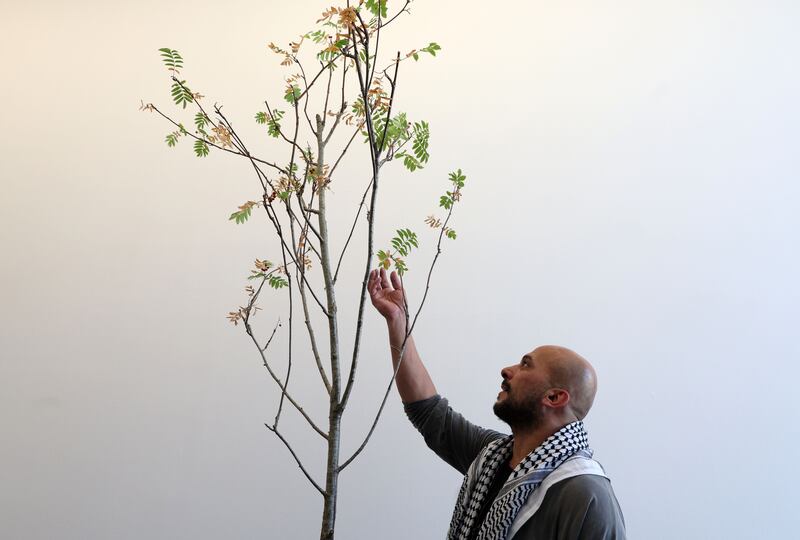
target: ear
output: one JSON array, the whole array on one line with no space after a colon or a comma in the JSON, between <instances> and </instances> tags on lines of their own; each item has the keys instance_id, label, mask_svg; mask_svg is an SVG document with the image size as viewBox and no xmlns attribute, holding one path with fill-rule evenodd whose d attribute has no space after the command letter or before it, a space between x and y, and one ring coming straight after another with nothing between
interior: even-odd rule
<instances>
[{"instance_id":1,"label":"ear","mask_svg":"<svg viewBox=\"0 0 800 540\"><path fill-rule=\"evenodd\" d=\"M547 391L543 399L545 407L556 409L564 408L570 401L570 396L567 390L560 388L552 388Z\"/></svg>"}]
</instances>

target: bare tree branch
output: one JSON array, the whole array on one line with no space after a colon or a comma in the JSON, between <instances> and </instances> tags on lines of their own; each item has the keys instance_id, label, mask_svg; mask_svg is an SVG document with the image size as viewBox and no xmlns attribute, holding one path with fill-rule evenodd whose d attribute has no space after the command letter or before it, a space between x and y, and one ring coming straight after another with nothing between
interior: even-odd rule
<instances>
[{"instance_id":1,"label":"bare tree branch","mask_svg":"<svg viewBox=\"0 0 800 540\"><path fill-rule=\"evenodd\" d=\"M340 161L348 149L355 137L360 131L362 126L363 126L363 122L360 122L347 144L329 172L329 177L332 177L334 172Z\"/></svg>"},{"instance_id":2,"label":"bare tree branch","mask_svg":"<svg viewBox=\"0 0 800 540\"><path fill-rule=\"evenodd\" d=\"M291 403L306 420L315 431L326 440L328 439L328 435L317 426L304 410L292 397L286 390L285 386L278 376L275 374L265 356L264 351L259 344L252 331L251 325L249 323L245 323L246 332L251 338L259 352L262 358L263 364L267 369L272 378L278 385L281 390L285 395L287 400Z\"/></svg>"},{"instance_id":3,"label":"bare tree branch","mask_svg":"<svg viewBox=\"0 0 800 540\"><path fill-rule=\"evenodd\" d=\"M308 101L308 85L303 66L297 58L293 57L301 71L303 81L306 89L301 95L298 99L304 99L304 104L303 111L306 118L309 126L312 132L316 137L316 131L309 116L307 111Z\"/></svg>"},{"instance_id":4,"label":"bare tree branch","mask_svg":"<svg viewBox=\"0 0 800 540\"><path fill-rule=\"evenodd\" d=\"M292 364L293 322L293 305L292 282L291 274L288 269L288 264L286 258L286 253L287 249L284 242L281 249L283 261L283 267L287 276L289 303L288 334L288 348L287 355L288 357L287 370L279 404L273 426L277 429L278 424L282 410L291 372ZM290 221L290 227L292 230L291 236L294 242L293 222ZM298 264L303 265L302 259Z\"/></svg>"},{"instance_id":5,"label":"bare tree branch","mask_svg":"<svg viewBox=\"0 0 800 540\"><path fill-rule=\"evenodd\" d=\"M373 179L371 178L369 183L363 195L360 203L349 234L341 253L338 261L337 266L334 277L334 284L338 278L338 274L343 257L355 230L359 216L360 216L361 208L363 208L366 197L372 185Z\"/></svg>"},{"instance_id":6,"label":"bare tree branch","mask_svg":"<svg viewBox=\"0 0 800 540\"><path fill-rule=\"evenodd\" d=\"M298 457L294 450L288 442L275 427L272 427L265 423L265 427L279 437L279 438L290 452L301 470L310 483L316 488L318 492L324 496L328 495L327 494L310 475Z\"/></svg>"}]
</instances>

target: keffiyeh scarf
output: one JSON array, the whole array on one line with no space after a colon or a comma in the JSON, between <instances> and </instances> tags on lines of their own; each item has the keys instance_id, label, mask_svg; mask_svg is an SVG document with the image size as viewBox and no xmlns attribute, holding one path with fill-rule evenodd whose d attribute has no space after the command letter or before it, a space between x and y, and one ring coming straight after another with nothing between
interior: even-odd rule
<instances>
[{"instance_id":1,"label":"keffiyeh scarf","mask_svg":"<svg viewBox=\"0 0 800 540\"><path fill-rule=\"evenodd\" d=\"M517 465L493 502L482 524L475 522L484 504L487 493L500 467L504 465L512 455L513 435L490 442L473 463L465 478L460 490L448 533L447 540L467 540L473 527L480 527L477 540L504 540L514 519L531 494L549 474L569 458L575 455L591 457L592 451L588 449L588 438L582 422L577 421L567 425L549 437Z\"/></svg>"}]
</instances>

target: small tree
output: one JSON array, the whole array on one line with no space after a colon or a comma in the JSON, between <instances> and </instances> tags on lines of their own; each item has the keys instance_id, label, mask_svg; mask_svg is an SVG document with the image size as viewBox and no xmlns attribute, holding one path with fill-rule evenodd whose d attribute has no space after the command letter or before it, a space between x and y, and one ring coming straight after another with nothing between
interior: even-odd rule
<instances>
[{"instance_id":1,"label":"small tree","mask_svg":"<svg viewBox=\"0 0 800 540\"><path fill-rule=\"evenodd\" d=\"M409 0L390 18L386 0L359 0L356 5L325 9L315 28L284 48L269 43L269 48L282 59L279 64L295 72L286 77L283 97L289 108L288 112L264 102L266 110L255 113L255 122L266 127L266 135L285 142L288 160L265 160L253 154L216 104L211 117L202 99L181 77L183 57L171 47L158 49L171 77L171 92L174 104L185 110L192 103L197 109L191 131L149 102L140 109L157 113L176 128L165 137L170 148L184 138L191 139L196 156L205 158L213 148L248 160L259 183L259 198L242 203L228 218L238 224L246 222L256 208L264 211L280 244L280 264L257 258L249 278L257 283L246 287L247 302L227 316L234 325L242 324L270 375L282 392L273 424L264 425L284 443L309 483L324 497L320 539L333 539L339 474L362 452L377 425L398 370L393 373L370 428L355 452L343 459L340 453L340 426L356 378L368 279L375 255L378 267L395 268L401 278L408 269L407 258L412 249L418 247L418 237L410 228L399 228L386 249L374 250L374 227L381 170L386 164L399 159L410 172L423 168L429 159L429 124L423 120L412 122L405 112L397 112L394 102L400 64L409 59L416 61L426 55L435 56L440 47L435 43L397 55L382 69L377 67L381 33L403 13L408 13ZM370 153L370 175L347 238L335 259L328 229L328 190L339 164L360 134ZM329 409L327 429L320 428L288 390L292 361L294 297L299 296L314 362L327 394ZM336 289L340 266L365 208L367 241L350 369L343 369ZM277 375L266 354L280 323L276 324L265 344L254 333L251 320L260 308L256 303L265 287L288 291L288 369L283 379ZM295 408L327 445L327 470L324 484L314 480L278 426L285 400ZM438 231L436 252L429 266L424 294L412 321L406 304L406 336L401 349L401 358L429 291L431 275L441 250L443 238L456 239L456 232L448 226L455 203L460 200L465 178L460 169L449 175L451 186L440 198L439 206L447 212L443 219L429 214L424 223ZM319 308L327 321L328 357L323 360L309 310ZM313 48L316 73L307 73L299 51ZM333 135L346 127L347 133L335 159L330 159ZM321 267L321 276L312 274L313 260ZM341 92L331 90L335 80ZM339 102L333 110L328 107L334 100ZM312 117L308 111L321 106ZM354 85L354 97L347 101Z\"/></svg>"}]
</instances>

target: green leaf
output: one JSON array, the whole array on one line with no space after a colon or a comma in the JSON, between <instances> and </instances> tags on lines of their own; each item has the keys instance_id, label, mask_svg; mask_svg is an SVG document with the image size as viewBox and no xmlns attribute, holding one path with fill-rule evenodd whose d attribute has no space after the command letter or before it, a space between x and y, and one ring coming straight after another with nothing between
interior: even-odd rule
<instances>
[{"instance_id":1,"label":"green leaf","mask_svg":"<svg viewBox=\"0 0 800 540\"><path fill-rule=\"evenodd\" d=\"M363 99L359 96L354 102L351 108L351 112L357 117L365 117L365 111Z\"/></svg>"},{"instance_id":2,"label":"green leaf","mask_svg":"<svg viewBox=\"0 0 800 540\"><path fill-rule=\"evenodd\" d=\"M460 168L455 172L449 173L449 177L450 181L454 183L457 187L461 188L464 187L464 184L466 177L462 172Z\"/></svg>"},{"instance_id":3,"label":"green leaf","mask_svg":"<svg viewBox=\"0 0 800 540\"><path fill-rule=\"evenodd\" d=\"M302 93L301 89L295 85L290 85L287 89L285 94L284 99L291 104L295 104L299 98Z\"/></svg>"},{"instance_id":4,"label":"green leaf","mask_svg":"<svg viewBox=\"0 0 800 540\"><path fill-rule=\"evenodd\" d=\"M261 273L257 273L247 277L248 281L249 280L266 277L266 273L265 275L262 271Z\"/></svg>"},{"instance_id":5,"label":"green leaf","mask_svg":"<svg viewBox=\"0 0 800 540\"><path fill-rule=\"evenodd\" d=\"M176 145L178 136L175 133L171 133L166 136L166 142L169 147L173 147Z\"/></svg>"},{"instance_id":6,"label":"green leaf","mask_svg":"<svg viewBox=\"0 0 800 540\"><path fill-rule=\"evenodd\" d=\"M450 229L447 230L446 236L451 239L456 239L456 233L454 230Z\"/></svg>"},{"instance_id":7,"label":"green leaf","mask_svg":"<svg viewBox=\"0 0 800 540\"><path fill-rule=\"evenodd\" d=\"M284 116L284 112L276 109L273 112L271 117L267 120L268 126L268 134L273 137L277 138L280 134L280 125L278 121Z\"/></svg>"},{"instance_id":8,"label":"green leaf","mask_svg":"<svg viewBox=\"0 0 800 540\"><path fill-rule=\"evenodd\" d=\"M177 71L183 67L183 60L177 50L173 50L169 48L160 48L159 50L161 53L162 59L167 67Z\"/></svg>"},{"instance_id":9,"label":"green leaf","mask_svg":"<svg viewBox=\"0 0 800 540\"><path fill-rule=\"evenodd\" d=\"M409 137L408 132L409 124L407 118L406 113L399 113L394 117L387 124L385 120L385 112L381 111L376 115L377 119L374 124L376 133L376 142L380 143L385 129L385 138L380 150L382 151L401 142L405 142Z\"/></svg>"},{"instance_id":10,"label":"green leaf","mask_svg":"<svg viewBox=\"0 0 800 540\"><path fill-rule=\"evenodd\" d=\"M348 38L344 38L336 41L337 42L332 43L324 49L317 53L317 58L321 61L325 63L329 62L337 56L342 54L342 52L347 46L349 42ZM331 63L329 67L333 70L335 67L335 63Z\"/></svg>"},{"instance_id":11,"label":"green leaf","mask_svg":"<svg viewBox=\"0 0 800 540\"><path fill-rule=\"evenodd\" d=\"M288 281L281 277L276 275L271 275L269 278L269 284L272 288L277 289L288 286Z\"/></svg>"},{"instance_id":12,"label":"green leaf","mask_svg":"<svg viewBox=\"0 0 800 540\"><path fill-rule=\"evenodd\" d=\"M439 206L444 208L449 210L452 206L453 202L451 198L445 195L444 195L440 197L440 201Z\"/></svg>"},{"instance_id":13,"label":"green leaf","mask_svg":"<svg viewBox=\"0 0 800 540\"><path fill-rule=\"evenodd\" d=\"M428 151L430 129L428 123L424 121L414 123L414 139L412 145L413 152L420 163L426 163L430 157Z\"/></svg>"},{"instance_id":14,"label":"green leaf","mask_svg":"<svg viewBox=\"0 0 800 540\"><path fill-rule=\"evenodd\" d=\"M418 241L416 233L415 233L409 229L400 229L396 231L398 235L391 240L391 244L400 255L407 257L412 247L418 247Z\"/></svg>"},{"instance_id":15,"label":"green leaf","mask_svg":"<svg viewBox=\"0 0 800 540\"><path fill-rule=\"evenodd\" d=\"M327 34L322 30L317 30L306 34L305 37L312 39L315 43L319 43L323 41Z\"/></svg>"},{"instance_id":16,"label":"green leaf","mask_svg":"<svg viewBox=\"0 0 800 540\"><path fill-rule=\"evenodd\" d=\"M194 150L198 158L199 157L206 157L209 153L209 148L205 141L201 140L196 140L194 144Z\"/></svg>"},{"instance_id":17,"label":"green leaf","mask_svg":"<svg viewBox=\"0 0 800 540\"><path fill-rule=\"evenodd\" d=\"M259 112L255 114L255 119L258 124L265 124L267 121L267 113L263 112Z\"/></svg>"},{"instance_id":18,"label":"green leaf","mask_svg":"<svg viewBox=\"0 0 800 540\"><path fill-rule=\"evenodd\" d=\"M388 132L386 138L384 135L388 125L385 111L376 109L377 110L373 110L372 119L372 125L375 136L375 142L378 146L383 140L383 145L380 150L382 151L387 145L388 141ZM365 142L369 142L368 131Z\"/></svg>"},{"instance_id":19,"label":"green leaf","mask_svg":"<svg viewBox=\"0 0 800 540\"><path fill-rule=\"evenodd\" d=\"M433 42L432 42L426 47L421 49L421 50L430 54L433 56L436 56L436 51L441 50L441 47L437 44Z\"/></svg>"},{"instance_id":20,"label":"green leaf","mask_svg":"<svg viewBox=\"0 0 800 540\"><path fill-rule=\"evenodd\" d=\"M195 123L198 129L201 130L210 122L208 117L202 112L198 112L195 117Z\"/></svg>"},{"instance_id":21,"label":"green leaf","mask_svg":"<svg viewBox=\"0 0 800 540\"><path fill-rule=\"evenodd\" d=\"M373 14L376 16L380 15L380 17L385 18L387 17L387 0L367 0L365 4L366 8Z\"/></svg>"},{"instance_id":22,"label":"green leaf","mask_svg":"<svg viewBox=\"0 0 800 540\"><path fill-rule=\"evenodd\" d=\"M394 238L391 242L393 246L401 255L406 256L408 255L408 251L404 243L399 239L398 238Z\"/></svg>"},{"instance_id":23,"label":"green leaf","mask_svg":"<svg viewBox=\"0 0 800 540\"><path fill-rule=\"evenodd\" d=\"M406 235L406 239L408 243L418 248L418 239L416 233L413 232L409 229L405 229Z\"/></svg>"},{"instance_id":24,"label":"green leaf","mask_svg":"<svg viewBox=\"0 0 800 540\"><path fill-rule=\"evenodd\" d=\"M404 166L411 172L413 172L419 168L423 168L422 166L415 157L409 154L404 151L398 153L393 157L397 158L402 157Z\"/></svg>"},{"instance_id":25,"label":"green leaf","mask_svg":"<svg viewBox=\"0 0 800 540\"><path fill-rule=\"evenodd\" d=\"M237 212L232 213L229 220L235 220L236 224L241 224L245 222L249 218L251 214L252 206L246 206L246 208Z\"/></svg>"},{"instance_id":26,"label":"green leaf","mask_svg":"<svg viewBox=\"0 0 800 540\"><path fill-rule=\"evenodd\" d=\"M405 263L402 259L396 258L395 259L395 267L397 271L400 276L403 276L408 269Z\"/></svg>"},{"instance_id":27,"label":"green leaf","mask_svg":"<svg viewBox=\"0 0 800 540\"><path fill-rule=\"evenodd\" d=\"M194 101L193 95L192 94L188 87L184 86L186 81L181 81L181 85L177 82L173 82L171 92L173 99L177 105L182 105L185 110L187 103L190 103Z\"/></svg>"}]
</instances>

